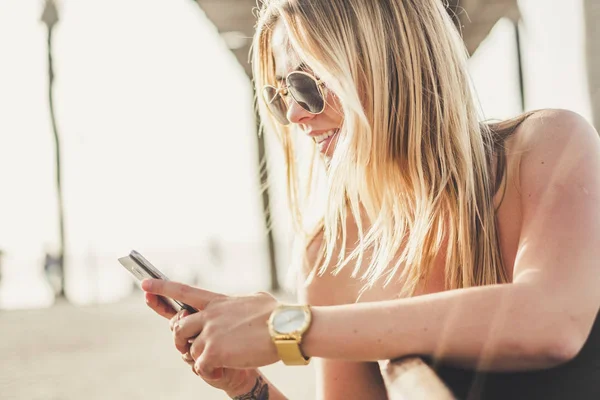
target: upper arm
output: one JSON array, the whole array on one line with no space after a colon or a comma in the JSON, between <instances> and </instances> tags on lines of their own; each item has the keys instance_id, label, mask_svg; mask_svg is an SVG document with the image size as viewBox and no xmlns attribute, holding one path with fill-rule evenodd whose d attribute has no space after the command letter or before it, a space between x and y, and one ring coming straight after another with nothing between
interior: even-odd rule
<instances>
[{"instance_id":1,"label":"upper arm","mask_svg":"<svg viewBox=\"0 0 600 400\"><path fill-rule=\"evenodd\" d=\"M596 131L581 117L576 114L564 111L545 111L524 124L525 150L521 160L520 176L523 217L518 251L513 274L515 283L533 284L548 303L548 307L553 307L559 323L564 326L569 335L579 335L585 342L600 306L600 140Z\"/></svg>"}]
</instances>

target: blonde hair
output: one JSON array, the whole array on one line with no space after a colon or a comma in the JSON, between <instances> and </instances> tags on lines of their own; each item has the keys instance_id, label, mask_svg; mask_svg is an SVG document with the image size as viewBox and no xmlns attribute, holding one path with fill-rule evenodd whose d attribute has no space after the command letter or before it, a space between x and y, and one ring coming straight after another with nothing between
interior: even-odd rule
<instances>
[{"instance_id":1,"label":"blonde hair","mask_svg":"<svg viewBox=\"0 0 600 400\"><path fill-rule=\"evenodd\" d=\"M343 109L344 119L336 150L328 166L328 192L324 218L324 253L321 265L315 266L322 275L335 260L335 273L355 259L354 276L360 275L370 286L383 277L387 285L394 276L404 281L402 296L412 296L420 281L427 278L438 253L446 251L446 288L451 289L508 282L498 243L493 198L499 180L493 178L492 157L522 118L501 126L480 124L467 70L467 54L460 36L440 0L279 0L263 1L253 45L254 78L257 91L274 82L275 69L271 41L274 24L279 21L285 24L291 46L338 97ZM277 132L285 153L288 184L288 197L297 233L303 235L301 190L296 162L297 152L288 128L277 124L267 111L264 102L258 101L259 112L266 127ZM348 215L355 219L359 233L359 244L347 255L346 223ZM316 166L312 162L305 187L311 188ZM361 268L366 248L373 252L367 267Z\"/></svg>"}]
</instances>

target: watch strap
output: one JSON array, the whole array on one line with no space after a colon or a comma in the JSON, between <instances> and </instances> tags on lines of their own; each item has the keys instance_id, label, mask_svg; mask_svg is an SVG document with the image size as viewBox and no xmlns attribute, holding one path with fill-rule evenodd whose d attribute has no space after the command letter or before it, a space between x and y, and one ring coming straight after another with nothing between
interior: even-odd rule
<instances>
[{"instance_id":1,"label":"watch strap","mask_svg":"<svg viewBox=\"0 0 600 400\"><path fill-rule=\"evenodd\" d=\"M310 358L306 358L302 353L300 349L299 343L295 340L275 339L274 342L276 346L278 354L283 362L287 365L308 365L310 361Z\"/></svg>"}]
</instances>

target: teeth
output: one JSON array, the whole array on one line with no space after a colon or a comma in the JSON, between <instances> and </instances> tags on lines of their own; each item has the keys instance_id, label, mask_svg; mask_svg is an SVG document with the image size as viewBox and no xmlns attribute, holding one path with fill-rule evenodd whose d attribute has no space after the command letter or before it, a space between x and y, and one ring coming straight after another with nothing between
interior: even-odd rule
<instances>
[{"instance_id":1,"label":"teeth","mask_svg":"<svg viewBox=\"0 0 600 400\"><path fill-rule=\"evenodd\" d=\"M319 143L327 139L332 136L336 133L336 129L329 131L318 136L315 136L314 139L316 143Z\"/></svg>"}]
</instances>

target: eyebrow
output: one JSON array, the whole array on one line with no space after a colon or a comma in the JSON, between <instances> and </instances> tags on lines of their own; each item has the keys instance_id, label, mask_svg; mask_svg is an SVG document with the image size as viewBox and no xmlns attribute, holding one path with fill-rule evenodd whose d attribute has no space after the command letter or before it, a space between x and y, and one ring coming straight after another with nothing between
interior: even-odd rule
<instances>
[{"instance_id":1,"label":"eyebrow","mask_svg":"<svg viewBox=\"0 0 600 400\"><path fill-rule=\"evenodd\" d=\"M300 64L292 71L290 72L299 71L305 71L309 70L309 69L306 63L303 62ZM284 77L280 75L276 75L275 78L276 81L279 82L283 81Z\"/></svg>"}]
</instances>

